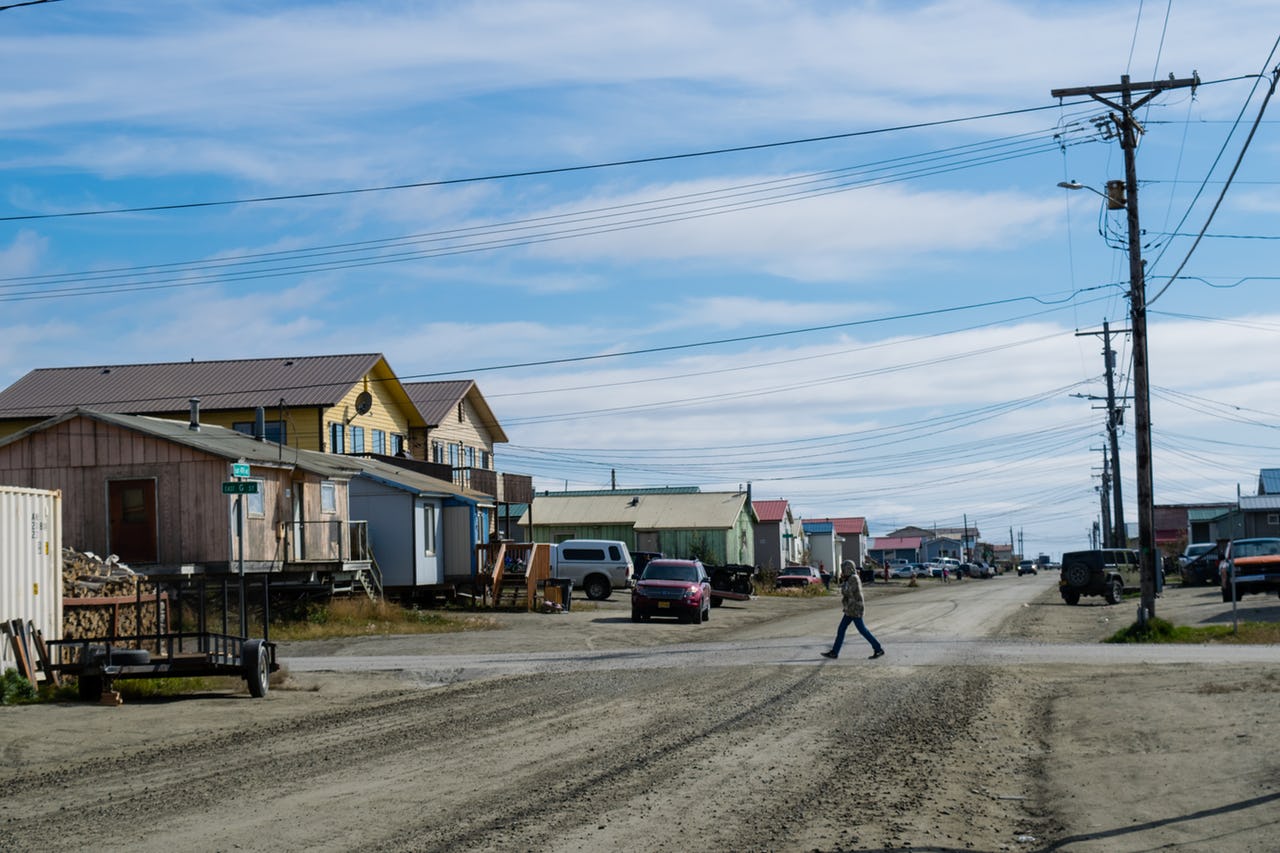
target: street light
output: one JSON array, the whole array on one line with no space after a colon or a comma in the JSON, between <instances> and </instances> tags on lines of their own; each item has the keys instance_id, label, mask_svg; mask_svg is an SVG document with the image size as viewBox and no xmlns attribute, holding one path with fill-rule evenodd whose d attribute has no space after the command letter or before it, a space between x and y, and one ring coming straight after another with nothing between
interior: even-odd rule
<instances>
[{"instance_id":1,"label":"street light","mask_svg":"<svg viewBox=\"0 0 1280 853\"><path fill-rule=\"evenodd\" d=\"M1087 190L1102 197L1107 203L1108 210L1122 210L1127 208L1127 201L1125 181L1121 180L1111 180L1107 182L1105 194L1093 187L1074 181L1059 181L1057 186L1064 189L1073 190Z\"/></svg>"}]
</instances>

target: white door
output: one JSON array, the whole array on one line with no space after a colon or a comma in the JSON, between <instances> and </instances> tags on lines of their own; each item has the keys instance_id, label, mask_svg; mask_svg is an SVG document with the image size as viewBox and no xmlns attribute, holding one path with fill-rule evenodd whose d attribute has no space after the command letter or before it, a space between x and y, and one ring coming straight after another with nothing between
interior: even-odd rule
<instances>
[{"instance_id":1,"label":"white door","mask_svg":"<svg viewBox=\"0 0 1280 853\"><path fill-rule=\"evenodd\" d=\"M415 585L439 584L443 582L439 550L441 538L440 526L442 513L438 502L430 499L418 498L415 503Z\"/></svg>"}]
</instances>

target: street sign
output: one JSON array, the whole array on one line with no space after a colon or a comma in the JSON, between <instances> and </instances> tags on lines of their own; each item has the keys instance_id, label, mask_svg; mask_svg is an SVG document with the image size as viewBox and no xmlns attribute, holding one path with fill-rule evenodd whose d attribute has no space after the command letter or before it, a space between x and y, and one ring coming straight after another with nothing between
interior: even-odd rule
<instances>
[{"instance_id":1,"label":"street sign","mask_svg":"<svg viewBox=\"0 0 1280 853\"><path fill-rule=\"evenodd\" d=\"M258 494L258 481L229 481L222 483L222 494Z\"/></svg>"},{"instance_id":2,"label":"street sign","mask_svg":"<svg viewBox=\"0 0 1280 853\"><path fill-rule=\"evenodd\" d=\"M237 477L250 477L250 465L246 463L232 463L232 476Z\"/></svg>"}]
</instances>

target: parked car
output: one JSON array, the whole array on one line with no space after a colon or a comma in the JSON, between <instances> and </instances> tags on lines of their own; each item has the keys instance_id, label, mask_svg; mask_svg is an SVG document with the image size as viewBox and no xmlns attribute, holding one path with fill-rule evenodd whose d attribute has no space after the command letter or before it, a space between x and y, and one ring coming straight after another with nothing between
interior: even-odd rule
<instances>
[{"instance_id":1,"label":"parked car","mask_svg":"<svg viewBox=\"0 0 1280 853\"><path fill-rule=\"evenodd\" d=\"M941 577L944 569L953 577L959 577L960 562L957 558L949 557L940 557L933 562L932 567L934 571L934 577Z\"/></svg>"},{"instance_id":2,"label":"parked car","mask_svg":"<svg viewBox=\"0 0 1280 853\"><path fill-rule=\"evenodd\" d=\"M917 568L913 565L900 565L890 569L890 575L892 578L907 579L915 578L917 574Z\"/></svg>"},{"instance_id":3,"label":"parked car","mask_svg":"<svg viewBox=\"0 0 1280 853\"><path fill-rule=\"evenodd\" d=\"M1137 587L1139 581L1140 563L1138 551L1130 549L1094 549L1085 551L1069 552L1063 555L1059 584L1060 594L1067 605L1076 605L1082 596L1102 596L1110 604L1119 604L1125 587Z\"/></svg>"},{"instance_id":4,"label":"parked car","mask_svg":"<svg viewBox=\"0 0 1280 853\"><path fill-rule=\"evenodd\" d=\"M591 600L603 600L609 598L613 589L624 589L630 586L634 575L634 567L628 547L624 542L613 540L566 540L551 547L551 574L553 578L572 580L574 589L582 589Z\"/></svg>"},{"instance_id":5,"label":"parked car","mask_svg":"<svg viewBox=\"0 0 1280 853\"><path fill-rule=\"evenodd\" d=\"M1183 586L1220 584L1220 574L1219 569L1220 557L1216 543L1194 543L1188 545L1179 559L1179 571Z\"/></svg>"},{"instance_id":6,"label":"parked car","mask_svg":"<svg viewBox=\"0 0 1280 853\"><path fill-rule=\"evenodd\" d=\"M1031 560L1022 560L1018 566L1017 572L1018 576L1029 575L1034 575L1038 574L1036 562Z\"/></svg>"},{"instance_id":7,"label":"parked car","mask_svg":"<svg viewBox=\"0 0 1280 853\"><path fill-rule=\"evenodd\" d=\"M785 587L803 587L815 584L820 585L824 583L821 573L817 567L809 566L789 566L781 570L776 579L776 586L780 588Z\"/></svg>"},{"instance_id":8,"label":"parked car","mask_svg":"<svg viewBox=\"0 0 1280 853\"><path fill-rule=\"evenodd\" d=\"M1246 594L1274 592L1280 593L1280 538L1252 538L1233 540L1228 543L1223 559L1220 564L1220 577L1223 602L1231 602Z\"/></svg>"},{"instance_id":9,"label":"parked car","mask_svg":"<svg viewBox=\"0 0 1280 853\"><path fill-rule=\"evenodd\" d=\"M972 577L979 578L990 578L994 577L995 572L993 567L989 564L980 560L968 564L967 574Z\"/></svg>"},{"instance_id":10,"label":"parked car","mask_svg":"<svg viewBox=\"0 0 1280 853\"><path fill-rule=\"evenodd\" d=\"M653 616L673 616L685 621L699 623L709 621L712 595L710 580L702 563L697 560L680 560L661 558L650 561L632 589L631 622L649 620Z\"/></svg>"}]
</instances>

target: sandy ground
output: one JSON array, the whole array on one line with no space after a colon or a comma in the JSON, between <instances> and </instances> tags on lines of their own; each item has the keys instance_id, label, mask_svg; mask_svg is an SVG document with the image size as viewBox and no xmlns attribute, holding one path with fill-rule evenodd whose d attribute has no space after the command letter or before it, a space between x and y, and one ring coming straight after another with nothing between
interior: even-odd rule
<instances>
[{"instance_id":1,"label":"sandy ground","mask_svg":"<svg viewBox=\"0 0 1280 853\"><path fill-rule=\"evenodd\" d=\"M1064 606L1044 576L915 589L878 584L869 591L868 620L891 654L871 663L855 634L840 662L819 659L837 614L835 599L763 599L717 609L708 625L631 624L619 599L556 616L501 614L502 630L429 638L375 638L284 646L284 659L356 661L406 655L399 671L289 672L262 701L237 689L113 708L77 705L0 708L0 751L7 782L0 804L0 850L674 850L789 850L1270 851L1278 848L1280 648L1255 649L1244 664L1225 646L1191 663L1162 663L1153 650L1113 659L1091 645L1133 619L1130 604ZM1161 598L1159 615L1187 624L1230 620L1214 590L1174 589ZM560 648L594 664L527 673L515 664ZM468 655L507 661L513 674L476 674ZM1275 597L1248 601L1251 618L1280 619ZM1044 647L1070 651L1065 662L1035 662Z\"/></svg>"}]
</instances>

